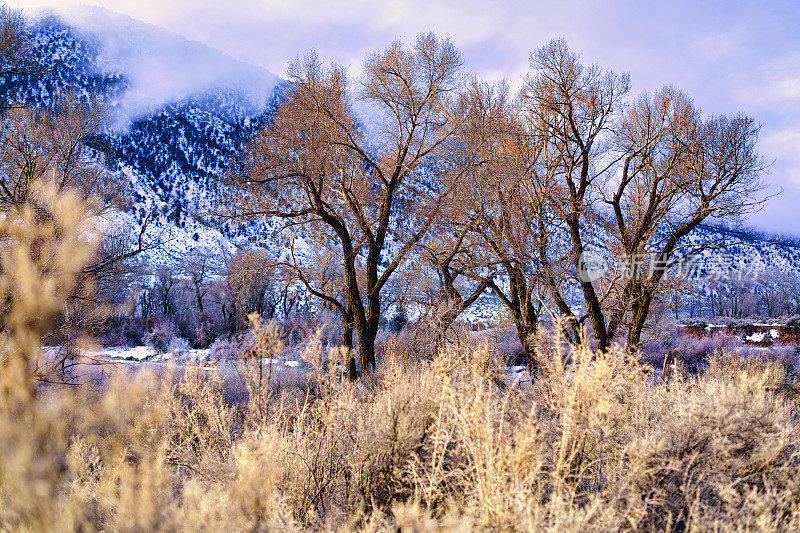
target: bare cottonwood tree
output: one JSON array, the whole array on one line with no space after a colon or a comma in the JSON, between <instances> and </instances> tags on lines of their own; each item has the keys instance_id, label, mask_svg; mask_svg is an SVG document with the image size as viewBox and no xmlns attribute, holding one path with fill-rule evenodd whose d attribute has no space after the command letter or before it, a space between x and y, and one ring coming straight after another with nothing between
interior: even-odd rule
<instances>
[{"instance_id":1,"label":"bare cottonwood tree","mask_svg":"<svg viewBox=\"0 0 800 533\"><path fill-rule=\"evenodd\" d=\"M84 102L72 97L66 97L58 100L53 107L44 109L26 108L8 110L0 123L0 210L24 203L31 193L31 184L48 178L58 190L75 190L87 197L91 195L100 196L104 201L96 205L106 209L119 205L123 195L122 182L106 170L102 155L88 146L86 141L100 133L105 119L104 107L101 102Z\"/></svg>"},{"instance_id":2,"label":"bare cottonwood tree","mask_svg":"<svg viewBox=\"0 0 800 533\"><path fill-rule=\"evenodd\" d=\"M161 265L155 271L152 280L152 289L157 311L161 313L164 317L171 317L176 311L176 300L178 289L179 280L172 269L165 265Z\"/></svg>"},{"instance_id":3,"label":"bare cottonwood tree","mask_svg":"<svg viewBox=\"0 0 800 533\"><path fill-rule=\"evenodd\" d=\"M565 232L568 237L570 263L575 270L580 270L579 262L595 224L591 217L595 205L597 184L604 175L607 146L603 141L628 90L628 77L602 71L596 66L584 67L563 40L556 40L535 51L530 58L534 71L527 80L520 94L521 111L527 124L539 139L540 148L533 151L542 164L530 163L529 168L538 186L530 194ZM598 347L603 350L609 345L600 295L590 281L578 277L578 283ZM558 284L548 283L548 288L561 313L571 318L576 316ZM560 272L554 272L546 261L542 261L547 280L558 279Z\"/></svg>"},{"instance_id":4,"label":"bare cottonwood tree","mask_svg":"<svg viewBox=\"0 0 800 533\"><path fill-rule=\"evenodd\" d=\"M522 113L543 138L548 153L555 154L537 171L545 204L544 212L554 215L553 223L567 231L573 277L582 294L586 317L590 322L598 349L607 349L621 327L627 327L626 344L629 351L636 349L651 306L664 286L664 274L680 249L683 238L709 218L723 219L743 214L759 205L762 186L757 177L765 167L755 148L759 129L752 119L741 115L703 117L684 94L668 87L651 96L643 95L627 106L625 96L630 88L627 75L618 76L594 66L586 67L563 40L551 42L531 55L535 72L529 77L521 94ZM579 275L586 245L603 243L611 254L635 263L627 274L600 283ZM547 283L553 299L566 316L575 316L560 288ZM545 260L540 262L546 273L557 277Z\"/></svg>"},{"instance_id":5,"label":"bare cottonwood tree","mask_svg":"<svg viewBox=\"0 0 800 533\"><path fill-rule=\"evenodd\" d=\"M560 318L568 338L576 340L584 321L589 320L598 350L607 349L620 331L626 330L625 341L629 351L637 347L650 309L662 293L678 286L664 278L667 268L682 251L684 238L707 219L738 216L760 205L758 176L764 165L754 148L759 128L746 116L704 118L685 95L669 87L628 104L629 77L584 66L562 39L540 48L530 57L534 71L515 102L509 102L503 91L477 82L461 97L468 102L460 118L459 137L463 145L480 144L468 175L471 183L452 220L466 230L458 245L471 248L469 227L478 238L485 255L468 269L475 280L486 279L487 273L498 273L489 285L512 315L531 371L538 366L531 339L544 307ZM581 275L585 251L591 246L603 247L608 255L636 264L629 272L594 281ZM576 305L574 294L580 295L581 305Z\"/></svg>"},{"instance_id":6,"label":"bare cottonwood tree","mask_svg":"<svg viewBox=\"0 0 800 533\"><path fill-rule=\"evenodd\" d=\"M221 271L221 265L219 264L217 251L209 247L195 247L180 257L179 262L180 272L188 278L198 311L201 315L205 315L205 300L210 288L211 281L214 276Z\"/></svg>"},{"instance_id":7,"label":"bare cottonwood tree","mask_svg":"<svg viewBox=\"0 0 800 533\"><path fill-rule=\"evenodd\" d=\"M478 283L474 290L482 292L489 287L505 306L514 322L528 364L532 371L537 367L532 340L538 326L540 302L537 293L540 288L540 280L533 257L540 244L538 230L542 215L541 205L534 201L541 195L529 196L523 194L525 180L530 178L529 166L538 160L541 149L520 120L516 107L508 98L506 86L493 86L476 81L461 95L457 126L461 148L473 158L467 173L469 185L461 188L456 210L449 219L458 229L452 248L439 259L440 271L446 281L449 273L463 275ZM460 266L448 273L449 261L457 259ZM470 301L461 299L462 305ZM451 298L460 300L454 293ZM474 291L470 299L477 297Z\"/></svg>"},{"instance_id":8,"label":"bare cottonwood tree","mask_svg":"<svg viewBox=\"0 0 800 533\"><path fill-rule=\"evenodd\" d=\"M446 115L450 96L458 88L461 59L453 44L429 34L420 36L410 52L397 43L382 52L369 55L365 61L363 79L354 87L340 66L323 67L314 54L292 64L288 72L293 87L269 124L251 143L236 182L245 190L238 203L239 217L275 217L287 221L289 226L302 224L307 232L320 232L335 242L342 261L342 288L358 339L360 361L363 373L375 367L375 341L381 317L381 294L388 281L427 234L458 177L459 171L430 164L453 137ZM358 121L356 105L368 111L372 135L368 138L365 125Z\"/></svg>"},{"instance_id":9,"label":"bare cottonwood tree","mask_svg":"<svg viewBox=\"0 0 800 533\"><path fill-rule=\"evenodd\" d=\"M623 157L620 180L609 187L605 200L613 210L613 235L622 254L636 259L638 264L624 282L622 295L610 317L608 334L612 339L627 306L630 313L626 342L628 350L636 349L650 308L658 294L671 261L680 249L682 239L709 218L722 219L743 215L764 201L759 195L764 186L757 180L765 165L755 149L759 127L748 117L742 115L703 118L686 96L669 87L651 96L643 95L623 114L616 142Z\"/></svg>"},{"instance_id":10,"label":"bare cottonwood tree","mask_svg":"<svg viewBox=\"0 0 800 533\"><path fill-rule=\"evenodd\" d=\"M234 254L224 254L224 272L226 284L231 298L232 309L238 327L247 324L247 316L252 313L257 313L262 317L269 319L273 317L278 303L276 293L281 281L277 275L278 271L272 258L262 250L256 249L240 249Z\"/></svg>"}]
</instances>

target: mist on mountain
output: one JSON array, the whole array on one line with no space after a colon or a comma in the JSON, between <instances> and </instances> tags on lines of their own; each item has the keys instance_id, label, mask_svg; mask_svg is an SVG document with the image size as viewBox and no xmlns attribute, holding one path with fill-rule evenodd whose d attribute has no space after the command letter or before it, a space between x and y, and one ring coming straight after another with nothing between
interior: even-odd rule
<instances>
[{"instance_id":1,"label":"mist on mountain","mask_svg":"<svg viewBox=\"0 0 800 533\"><path fill-rule=\"evenodd\" d=\"M55 17L67 24L74 31L95 40L98 46L97 65L105 70L123 72L129 84L120 107L125 111L122 118L135 119L156 111L166 103L180 100L212 88L221 91L235 91L243 97L243 101L254 110L264 105L275 85L280 81L279 77L263 68L245 63L197 41L192 41L159 27L99 7L78 6L67 8L42 10L37 16L39 20Z\"/></svg>"}]
</instances>

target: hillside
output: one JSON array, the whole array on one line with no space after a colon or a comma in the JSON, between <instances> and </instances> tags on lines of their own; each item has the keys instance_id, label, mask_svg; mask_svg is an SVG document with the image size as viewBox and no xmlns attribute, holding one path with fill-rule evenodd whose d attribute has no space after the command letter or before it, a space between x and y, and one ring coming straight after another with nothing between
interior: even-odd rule
<instances>
[{"instance_id":1,"label":"hillside","mask_svg":"<svg viewBox=\"0 0 800 533\"><path fill-rule=\"evenodd\" d=\"M30 26L38 60L45 76L12 76L0 80L0 97L44 107L60 94L73 93L87 99L91 94L100 95L112 113L113 123L103 140L112 153L110 168L131 181L132 196L129 210L118 217L134 231L150 213L155 213L150 232L168 235L166 247L151 253L150 262L166 262L195 245L252 241L256 236L263 243L264 225L210 227L207 215L220 198L220 178L247 140L278 105L287 85L275 75L261 68L245 64L214 49L158 28L99 8L78 8L45 13ZM685 245L713 240L720 246L704 251L701 270L714 269L721 262L751 271L770 270L800 272L800 245L796 241L745 230L732 231L706 225L687 238ZM467 320L479 321L495 313L498 305L487 293L467 314Z\"/></svg>"}]
</instances>

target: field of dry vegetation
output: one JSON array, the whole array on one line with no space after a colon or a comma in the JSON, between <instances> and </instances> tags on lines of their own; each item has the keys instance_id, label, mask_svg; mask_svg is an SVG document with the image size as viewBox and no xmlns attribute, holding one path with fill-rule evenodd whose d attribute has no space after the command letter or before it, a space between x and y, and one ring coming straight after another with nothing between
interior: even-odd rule
<instances>
[{"instance_id":1,"label":"field of dry vegetation","mask_svg":"<svg viewBox=\"0 0 800 533\"><path fill-rule=\"evenodd\" d=\"M450 349L428 362L408 365L390 355L373 377L354 383L331 374L314 374L306 386L281 386L243 368L248 393L242 402L225 401L225 384L216 371L189 366L181 374L140 371L132 380L124 371L103 386L45 390L29 396L4 375L0 430L0 527L5 530L186 530L255 531L277 529L456 530L500 528L518 530L791 530L800 527L800 467L798 400L791 397L782 365L716 354L706 372L696 377L678 375L668 383L655 383L643 367L613 350L601 356L577 350L570 365L528 390L505 390L497 385L503 371L488 345Z\"/></svg>"},{"instance_id":2,"label":"field of dry vegetation","mask_svg":"<svg viewBox=\"0 0 800 533\"><path fill-rule=\"evenodd\" d=\"M101 383L67 387L46 384L46 367L38 363L41 330L62 306L75 273L92 249L80 217L80 199L40 186L33 197L39 209L12 210L1 222L3 271L0 286L7 295L0 362L0 529L9 531L70 530L186 530L357 529L370 530L501 529L528 530L792 530L800 527L800 466L798 400L790 384L794 378L781 363L717 352L704 371L694 376L677 370L664 382L617 347L601 354L581 347L562 354L559 339L540 338L536 350L549 365L529 389L507 387L503 362L490 342L478 338L445 347L429 359L412 361L401 345L386 350L376 372L353 382L336 372L310 372L307 380L286 381L245 362L238 367L239 393L231 394L230 374L198 366L150 371L116 371ZM346 358L343 350L324 351L320 342L309 341L304 358L316 368L334 368ZM258 361L282 349L273 327L256 326Z\"/></svg>"}]
</instances>

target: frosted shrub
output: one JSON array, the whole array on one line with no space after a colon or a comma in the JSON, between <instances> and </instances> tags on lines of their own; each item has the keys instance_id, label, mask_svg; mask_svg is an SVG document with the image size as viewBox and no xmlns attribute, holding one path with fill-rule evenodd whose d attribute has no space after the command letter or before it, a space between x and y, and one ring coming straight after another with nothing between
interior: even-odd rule
<instances>
[{"instance_id":1,"label":"frosted shrub","mask_svg":"<svg viewBox=\"0 0 800 533\"><path fill-rule=\"evenodd\" d=\"M662 365L666 353L671 351L675 353L677 361L685 365L686 369L692 372L696 372L705 366L709 357L716 352L723 350L732 351L741 351L741 343L723 331L718 330L699 338L694 335L684 332L680 327L665 333L661 339L646 343L644 349L644 360L658 367Z\"/></svg>"},{"instance_id":2,"label":"frosted shrub","mask_svg":"<svg viewBox=\"0 0 800 533\"><path fill-rule=\"evenodd\" d=\"M175 328L171 323L159 323L150 331L145 333L142 339L145 345L153 349L156 354L163 354L169 351L170 344L177 335Z\"/></svg>"},{"instance_id":3,"label":"frosted shrub","mask_svg":"<svg viewBox=\"0 0 800 533\"><path fill-rule=\"evenodd\" d=\"M174 337L168 342L167 352L177 356L183 355L189 352L190 348L188 340L180 337Z\"/></svg>"},{"instance_id":4,"label":"frosted shrub","mask_svg":"<svg viewBox=\"0 0 800 533\"><path fill-rule=\"evenodd\" d=\"M216 361L221 361L237 359L243 357L253 346L253 338L249 335L237 335L233 336L223 336L216 339L210 348L209 357Z\"/></svg>"}]
</instances>

